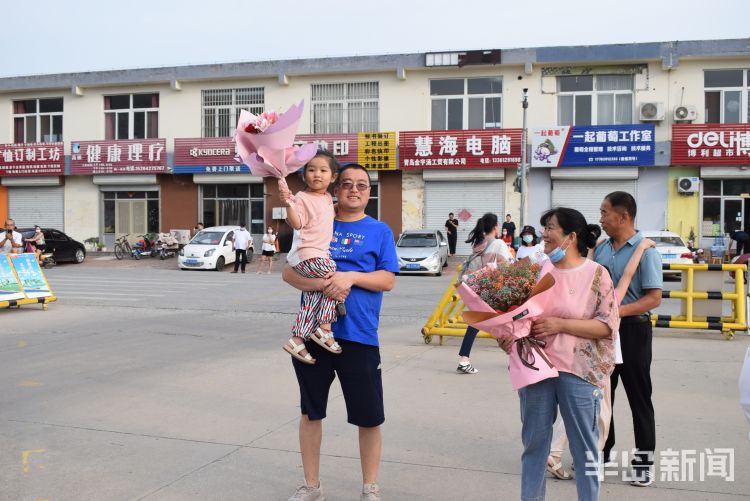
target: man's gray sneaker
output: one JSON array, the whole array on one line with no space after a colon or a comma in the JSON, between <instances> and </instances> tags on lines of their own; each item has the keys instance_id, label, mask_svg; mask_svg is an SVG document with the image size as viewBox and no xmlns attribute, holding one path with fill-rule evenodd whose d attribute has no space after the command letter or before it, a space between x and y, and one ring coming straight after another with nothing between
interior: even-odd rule
<instances>
[{"instance_id":1,"label":"man's gray sneaker","mask_svg":"<svg viewBox=\"0 0 750 501\"><path fill-rule=\"evenodd\" d=\"M360 499L362 501L380 501L380 494L378 485L374 483L370 484L364 484L362 493Z\"/></svg>"},{"instance_id":2,"label":"man's gray sneaker","mask_svg":"<svg viewBox=\"0 0 750 501\"><path fill-rule=\"evenodd\" d=\"M325 501L325 498L322 493L322 486L312 487L305 485L298 487L295 493L288 501Z\"/></svg>"}]
</instances>

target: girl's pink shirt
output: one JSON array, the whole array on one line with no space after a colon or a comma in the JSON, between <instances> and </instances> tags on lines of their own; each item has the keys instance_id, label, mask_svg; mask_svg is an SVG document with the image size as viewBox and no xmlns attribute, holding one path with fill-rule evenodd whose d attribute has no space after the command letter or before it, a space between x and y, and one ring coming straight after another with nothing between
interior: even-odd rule
<instances>
[{"instance_id":1,"label":"girl's pink shirt","mask_svg":"<svg viewBox=\"0 0 750 501\"><path fill-rule=\"evenodd\" d=\"M613 285L608 271L601 265L591 260L585 260L584 264L572 269L560 269L553 266L549 272L555 277L554 294L555 300L550 302L545 310L545 316L569 319L596 319L606 324L611 330L610 336L599 339L588 339L563 332L542 338L547 342L545 352L558 371L567 372L578 376L592 384L601 387L608 381L614 367L614 341L619 334L619 313Z\"/></svg>"},{"instance_id":2,"label":"girl's pink shirt","mask_svg":"<svg viewBox=\"0 0 750 501\"><path fill-rule=\"evenodd\" d=\"M322 194L314 194L301 191L294 195L292 202L300 218L301 228L294 232L293 242L287 260L292 267L303 261L314 258L329 258L329 249L333 233L333 226L335 215L332 196L328 193Z\"/></svg>"}]
</instances>

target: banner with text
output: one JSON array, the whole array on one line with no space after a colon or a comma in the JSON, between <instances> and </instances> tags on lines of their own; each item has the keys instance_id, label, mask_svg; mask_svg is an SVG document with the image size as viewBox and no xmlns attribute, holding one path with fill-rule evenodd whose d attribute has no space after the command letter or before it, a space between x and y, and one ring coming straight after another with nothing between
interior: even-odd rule
<instances>
[{"instance_id":1,"label":"banner with text","mask_svg":"<svg viewBox=\"0 0 750 501\"><path fill-rule=\"evenodd\" d=\"M531 167L595 167L618 166L653 166L655 162L655 141L654 136L655 128L653 124L629 124L627 125L590 126L558 126L532 129L531 139L532 149Z\"/></svg>"},{"instance_id":2,"label":"banner with text","mask_svg":"<svg viewBox=\"0 0 750 501\"><path fill-rule=\"evenodd\" d=\"M50 143L0 144L0 176L7 177L64 175L64 151L62 142Z\"/></svg>"},{"instance_id":3,"label":"banner with text","mask_svg":"<svg viewBox=\"0 0 750 501\"><path fill-rule=\"evenodd\" d=\"M674 124L672 128L672 165L699 165L703 166L718 165L750 165L750 124Z\"/></svg>"},{"instance_id":4,"label":"banner with text","mask_svg":"<svg viewBox=\"0 0 750 501\"><path fill-rule=\"evenodd\" d=\"M473 130L417 131L399 132L399 163L401 169L466 168L516 168L521 160L521 129L477 129Z\"/></svg>"},{"instance_id":5,"label":"banner with text","mask_svg":"<svg viewBox=\"0 0 750 501\"><path fill-rule=\"evenodd\" d=\"M93 175L104 174L150 174L167 172L167 162L166 141L162 139L139 139L135 140L80 141L71 143L71 174Z\"/></svg>"},{"instance_id":6,"label":"banner with text","mask_svg":"<svg viewBox=\"0 0 750 501\"><path fill-rule=\"evenodd\" d=\"M236 158L235 142L232 137L221 137L217 138L192 138L174 139L174 174L198 173L241 173L250 174L250 169Z\"/></svg>"}]
</instances>

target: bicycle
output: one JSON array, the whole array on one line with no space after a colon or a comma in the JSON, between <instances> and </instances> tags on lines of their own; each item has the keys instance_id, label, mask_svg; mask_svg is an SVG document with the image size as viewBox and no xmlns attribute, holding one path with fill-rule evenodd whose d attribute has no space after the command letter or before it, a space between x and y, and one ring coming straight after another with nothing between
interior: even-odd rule
<instances>
[{"instance_id":1,"label":"bicycle","mask_svg":"<svg viewBox=\"0 0 750 501\"><path fill-rule=\"evenodd\" d=\"M116 239L114 248L114 252L116 259L121 260L126 256L133 258L134 256L133 250L127 238L130 234L125 234Z\"/></svg>"}]
</instances>

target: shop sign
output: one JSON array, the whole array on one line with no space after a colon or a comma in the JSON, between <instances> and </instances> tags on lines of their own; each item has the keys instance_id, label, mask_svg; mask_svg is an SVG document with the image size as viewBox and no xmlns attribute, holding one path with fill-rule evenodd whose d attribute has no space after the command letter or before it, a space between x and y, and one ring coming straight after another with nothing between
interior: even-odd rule
<instances>
[{"instance_id":1,"label":"shop sign","mask_svg":"<svg viewBox=\"0 0 750 501\"><path fill-rule=\"evenodd\" d=\"M672 165L699 165L703 166L712 165L750 165L750 124L675 124L672 128Z\"/></svg>"},{"instance_id":2,"label":"shop sign","mask_svg":"<svg viewBox=\"0 0 750 501\"><path fill-rule=\"evenodd\" d=\"M589 126L559 126L532 129L531 140L532 148L531 167L595 167L618 166L653 166L655 162L655 126L651 124L629 124L625 125Z\"/></svg>"},{"instance_id":3,"label":"shop sign","mask_svg":"<svg viewBox=\"0 0 750 501\"><path fill-rule=\"evenodd\" d=\"M235 143L231 137L221 137L217 138L185 138L175 139L174 148L174 174L200 173L250 173L249 168L240 162L236 155Z\"/></svg>"},{"instance_id":4,"label":"shop sign","mask_svg":"<svg viewBox=\"0 0 750 501\"><path fill-rule=\"evenodd\" d=\"M164 173L168 172L166 157L166 141L162 139L139 139L137 140L119 140L83 141L71 143L71 174L93 175L106 174L123 174Z\"/></svg>"},{"instance_id":5,"label":"shop sign","mask_svg":"<svg viewBox=\"0 0 750 501\"><path fill-rule=\"evenodd\" d=\"M369 132L369 133L358 133L358 163L362 165L369 170L395 170L397 166L397 156L396 151L397 141L395 132Z\"/></svg>"},{"instance_id":6,"label":"shop sign","mask_svg":"<svg viewBox=\"0 0 750 501\"><path fill-rule=\"evenodd\" d=\"M319 149L327 150L333 154L341 165L349 163L359 163L358 150L359 152L359 141L358 134L300 134L296 135L294 144L300 146L306 143L315 143Z\"/></svg>"},{"instance_id":7,"label":"shop sign","mask_svg":"<svg viewBox=\"0 0 750 501\"><path fill-rule=\"evenodd\" d=\"M424 131L399 132L399 164L401 169L466 168L516 168L521 160L521 129L476 129L472 130Z\"/></svg>"},{"instance_id":8,"label":"shop sign","mask_svg":"<svg viewBox=\"0 0 750 501\"><path fill-rule=\"evenodd\" d=\"M36 143L0 144L0 176L10 177L64 175L64 151L62 142L55 143Z\"/></svg>"}]
</instances>

